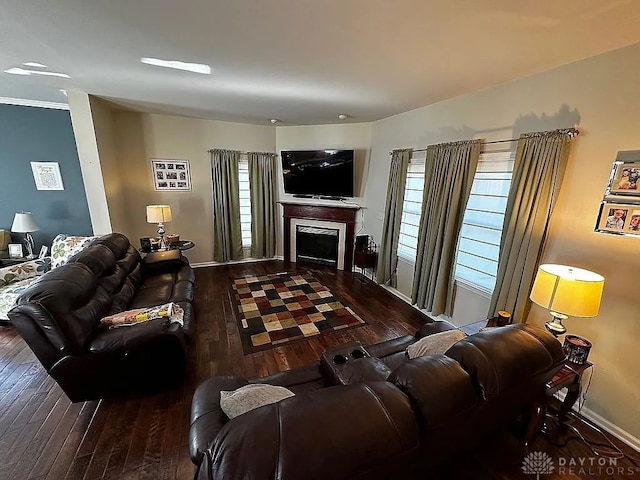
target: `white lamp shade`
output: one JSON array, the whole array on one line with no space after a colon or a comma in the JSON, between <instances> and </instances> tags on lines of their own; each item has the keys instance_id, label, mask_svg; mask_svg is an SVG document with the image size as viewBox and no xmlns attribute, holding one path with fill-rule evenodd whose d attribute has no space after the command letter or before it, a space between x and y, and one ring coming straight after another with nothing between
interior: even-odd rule
<instances>
[{"instance_id":1,"label":"white lamp shade","mask_svg":"<svg viewBox=\"0 0 640 480\"><path fill-rule=\"evenodd\" d=\"M575 317L593 317L598 314L604 285L604 277L596 273L579 268L561 265L546 264L539 267L530 296L531 301L551 311Z\"/></svg>"},{"instance_id":2,"label":"white lamp shade","mask_svg":"<svg viewBox=\"0 0 640 480\"><path fill-rule=\"evenodd\" d=\"M13 222L11 229L12 232L21 233L27 233L36 231L40 230L39 226L38 226L30 212L23 212L19 213L16 213Z\"/></svg>"},{"instance_id":3,"label":"white lamp shade","mask_svg":"<svg viewBox=\"0 0 640 480\"><path fill-rule=\"evenodd\" d=\"M171 209L169 205L148 205L146 208L147 223L161 223L168 222L172 221L172 216Z\"/></svg>"}]
</instances>

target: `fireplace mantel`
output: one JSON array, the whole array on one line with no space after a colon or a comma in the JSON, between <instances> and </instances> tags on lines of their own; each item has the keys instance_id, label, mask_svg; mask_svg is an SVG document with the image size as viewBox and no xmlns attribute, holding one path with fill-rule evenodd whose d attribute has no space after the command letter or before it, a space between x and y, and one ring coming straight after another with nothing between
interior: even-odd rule
<instances>
[{"instance_id":1,"label":"fireplace mantel","mask_svg":"<svg viewBox=\"0 0 640 480\"><path fill-rule=\"evenodd\" d=\"M291 254L291 219L303 219L319 221L327 221L344 224L345 226L345 235L343 241L343 246L344 256L343 260L344 270L351 271L352 267L355 223L356 219L356 214L360 207L355 205L325 205L298 203L280 202L283 206L284 230L283 241L284 239L284 260L288 262L292 261Z\"/></svg>"}]
</instances>

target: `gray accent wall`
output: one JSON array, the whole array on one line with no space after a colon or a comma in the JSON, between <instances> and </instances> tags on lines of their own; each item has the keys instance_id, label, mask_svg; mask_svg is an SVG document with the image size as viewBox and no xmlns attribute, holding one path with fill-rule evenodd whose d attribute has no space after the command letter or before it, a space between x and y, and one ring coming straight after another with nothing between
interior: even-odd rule
<instances>
[{"instance_id":1,"label":"gray accent wall","mask_svg":"<svg viewBox=\"0 0 640 480\"><path fill-rule=\"evenodd\" d=\"M92 235L92 229L87 201L69 111L41 108L0 104L0 229L10 229L16 212L30 211L41 230L34 233L37 254L41 245L50 246L53 238L59 233L65 233L79 235ZM63 191L37 191L30 163L31 161L50 162L58 162L64 186ZM12 240L17 242L22 240L22 234L12 234Z\"/></svg>"}]
</instances>

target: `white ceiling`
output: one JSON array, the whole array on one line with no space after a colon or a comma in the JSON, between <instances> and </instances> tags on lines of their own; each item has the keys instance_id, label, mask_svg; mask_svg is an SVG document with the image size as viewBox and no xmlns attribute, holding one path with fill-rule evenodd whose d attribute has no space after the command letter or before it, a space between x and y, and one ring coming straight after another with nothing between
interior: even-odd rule
<instances>
[{"instance_id":1,"label":"white ceiling","mask_svg":"<svg viewBox=\"0 0 640 480\"><path fill-rule=\"evenodd\" d=\"M60 0L54 1L0 0L0 71L33 61L48 65L50 70L71 74L71 79L0 74L0 96L64 103L65 97L58 89L75 89L94 94L138 110L268 125L272 117L286 124L315 124L338 123L337 115L344 112L352 122L371 121L602 53L640 41L640 0L318 0ZM215 72L208 76L140 64L141 56L209 64Z\"/></svg>"}]
</instances>

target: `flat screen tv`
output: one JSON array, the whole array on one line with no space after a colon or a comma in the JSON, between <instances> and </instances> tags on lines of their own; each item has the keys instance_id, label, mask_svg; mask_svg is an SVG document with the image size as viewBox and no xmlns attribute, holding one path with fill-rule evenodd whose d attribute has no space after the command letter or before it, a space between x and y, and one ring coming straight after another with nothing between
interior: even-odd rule
<instances>
[{"instance_id":1,"label":"flat screen tv","mask_svg":"<svg viewBox=\"0 0 640 480\"><path fill-rule=\"evenodd\" d=\"M353 197L354 189L354 174L353 170L354 150L343 150L327 149L325 150L281 151L281 157L285 192L294 195L311 197L315 196L324 197Z\"/></svg>"}]
</instances>

